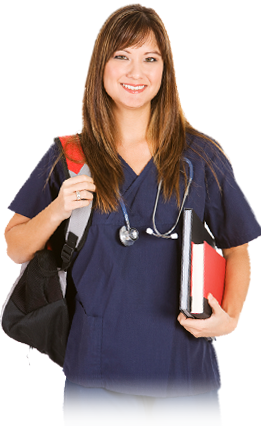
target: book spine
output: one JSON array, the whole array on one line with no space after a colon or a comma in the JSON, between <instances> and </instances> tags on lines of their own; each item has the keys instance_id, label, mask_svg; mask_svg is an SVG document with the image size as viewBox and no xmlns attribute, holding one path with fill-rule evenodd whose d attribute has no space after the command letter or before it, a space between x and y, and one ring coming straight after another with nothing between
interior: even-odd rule
<instances>
[{"instance_id":1,"label":"book spine","mask_svg":"<svg viewBox=\"0 0 264 426\"><path fill-rule=\"evenodd\" d=\"M204 286L204 244L192 244L192 260L191 283L191 294L192 298L191 307L191 313L203 313L204 307L203 301L204 295L203 296Z\"/></svg>"},{"instance_id":2,"label":"book spine","mask_svg":"<svg viewBox=\"0 0 264 426\"><path fill-rule=\"evenodd\" d=\"M185 210L184 213L183 242L182 240L182 256L181 275L181 279L180 302L180 309L186 316L190 316L190 297L189 299L190 291L190 280L191 258L191 241L192 219L192 210Z\"/></svg>"}]
</instances>

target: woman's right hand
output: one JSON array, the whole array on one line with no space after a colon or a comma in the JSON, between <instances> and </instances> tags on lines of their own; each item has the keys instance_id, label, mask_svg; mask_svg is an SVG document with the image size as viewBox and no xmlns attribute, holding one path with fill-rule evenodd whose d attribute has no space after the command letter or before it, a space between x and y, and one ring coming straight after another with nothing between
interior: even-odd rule
<instances>
[{"instance_id":1,"label":"woman's right hand","mask_svg":"<svg viewBox=\"0 0 264 426\"><path fill-rule=\"evenodd\" d=\"M92 178L86 175L79 175L68 179L64 181L61 187L57 198L53 202L57 216L58 220L62 221L69 218L73 210L79 208L83 207L88 206L93 199L93 194L96 190L94 183ZM77 191L79 191L81 198L79 201L77 198Z\"/></svg>"},{"instance_id":2,"label":"woman's right hand","mask_svg":"<svg viewBox=\"0 0 264 426\"><path fill-rule=\"evenodd\" d=\"M44 248L47 242L62 221L70 217L72 211L77 208L88 206L93 198L93 193L96 189L92 178L85 175L81 175L65 180L61 187L57 198L53 201L41 212L31 219L16 213L14 215L6 227L5 234L7 245L7 252L10 258L17 263L22 263L31 260L36 252ZM81 199L77 200L76 190L80 192Z\"/></svg>"}]
</instances>

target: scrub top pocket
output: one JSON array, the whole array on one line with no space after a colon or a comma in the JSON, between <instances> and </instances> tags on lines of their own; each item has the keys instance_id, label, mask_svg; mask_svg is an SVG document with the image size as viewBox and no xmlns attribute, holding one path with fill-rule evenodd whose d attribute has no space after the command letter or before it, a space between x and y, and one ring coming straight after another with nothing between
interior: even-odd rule
<instances>
[{"instance_id":1,"label":"scrub top pocket","mask_svg":"<svg viewBox=\"0 0 264 426\"><path fill-rule=\"evenodd\" d=\"M75 354L75 360L74 367L72 364L69 380L77 380L81 383L85 380L93 381L97 382L102 380L101 365L102 337L103 333L103 318L91 315L87 315L81 303L76 299L76 308L69 336L66 352L68 351ZM89 364L89 370L80 366L84 366ZM67 357L63 367L67 367Z\"/></svg>"}]
</instances>

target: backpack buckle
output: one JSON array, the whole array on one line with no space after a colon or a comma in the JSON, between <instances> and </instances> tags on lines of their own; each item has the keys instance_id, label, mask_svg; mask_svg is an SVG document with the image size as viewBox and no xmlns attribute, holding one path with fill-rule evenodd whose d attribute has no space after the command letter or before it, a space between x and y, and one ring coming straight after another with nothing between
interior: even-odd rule
<instances>
[{"instance_id":1,"label":"backpack buckle","mask_svg":"<svg viewBox=\"0 0 264 426\"><path fill-rule=\"evenodd\" d=\"M62 249L61 254L62 261L63 261L62 265L62 269L65 270L69 267L78 239L78 237L74 234L71 232L69 232L67 241L65 243Z\"/></svg>"}]
</instances>

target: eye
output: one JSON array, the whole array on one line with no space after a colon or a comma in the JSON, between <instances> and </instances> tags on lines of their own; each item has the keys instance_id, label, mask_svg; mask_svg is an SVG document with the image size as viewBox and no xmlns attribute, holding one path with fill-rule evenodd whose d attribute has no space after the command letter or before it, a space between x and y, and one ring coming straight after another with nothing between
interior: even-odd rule
<instances>
[{"instance_id":1,"label":"eye","mask_svg":"<svg viewBox=\"0 0 264 426\"><path fill-rule=\"evenodd\" d=\"M115 55L114 58L115 59L127 60L128 58L126 56L122 55Z\"/></svg>"},{"instance_id":2,"label":"eye","mask_svg":"<svg viewBox=\"0 0 264 426\"><path fill-rule=\"evenodd\" d=\"M144 60L147 62L155 62L158 60L156 58L152 57L148 57Z\"/></svg>"}]
</instances>

